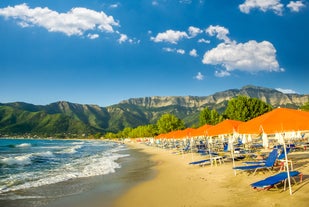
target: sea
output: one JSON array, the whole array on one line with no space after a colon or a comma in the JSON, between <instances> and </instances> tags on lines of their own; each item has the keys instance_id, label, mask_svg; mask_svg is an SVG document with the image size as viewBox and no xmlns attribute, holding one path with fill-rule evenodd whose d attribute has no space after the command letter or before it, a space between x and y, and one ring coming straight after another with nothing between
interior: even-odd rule
<instances>
[{"instance_id":1,"label":"sea","mask_svg":"<svg viewBox=\"0 0 309 207\"><path fill-rule=\"evenodd\" d=\"M57 206L51 204L60 203L67 206L64 201L69 200L75 200L84 196L88 193L88 195L102 194L104 192L119 190L122 187L117 187L117 182L110 182L109 176L113 175L119 182L119 177L116 173L122 166L123 162L131 156L126 146L120 143L106 141L84 140L33 139L16 139L0 138L0 206L7 207L14 207L12 206L24 207ZM122 183L132 179L132 175L126 175L129 173L142 172L140 169L133 169L131 168L118 184ZM107 186L109 182L110 189L101 187L104 185ZM137 173L136 178L141 176L141 174Z\"/></svg>"}]
</instances>

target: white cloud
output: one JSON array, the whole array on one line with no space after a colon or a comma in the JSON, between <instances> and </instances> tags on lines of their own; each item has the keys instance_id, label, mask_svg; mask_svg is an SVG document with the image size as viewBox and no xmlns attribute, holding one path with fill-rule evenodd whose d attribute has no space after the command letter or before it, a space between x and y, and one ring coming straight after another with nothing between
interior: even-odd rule
<instances>
[{"instance_id":1,"label":"white cloud","mask_svg":"<svg viewBox=\"0 0 309 207\"><path fill-rule=\"evenodd\" d=\"M184 55L185 54L185 50L181 49L177 49L176 51L179 55L180 54Z\"/></svg>"},{"instance_id":2,"label":"white cloud","mask_svg":"<svg viewBox=\"0 0 309 207\"><path fill-rule=\"evenodd\" d=\"M116 4L112 4L108 7L113 8L118 8L120 5L120 3L114 3Z\"/></svg>"},{"instance_id":3,"label":"white cloud","mask_svg":"<svg viewBox=\"0 0 309 207\"><path fill-rule=\"evenodd\" d=\"M291 89L289 89L277 88L275 89L283 93L288 94L293 94L297 93L297 92Z\"/></svg>"},{"instance_id":4,"label":"white cloud","mask_svg":"<svg viewBox=\"0 0 309 207\"><path fill-rule=\"evenodd\" d=\"M206 40L203 38L202 38L198 40L198 43L204 43L209 44L210 42L210 40Z\"/></svg>"},{"instance_id":5,"label":"white cloud","mask_svg":"<svg viewBox=\"0 0 309 207\"><path fill-rule=\"evenodd\" d=\"M267 41L263 41L259 43L253 40L243 43L236 44L235 42L231 44L221 43L217 47L210 50L205 53L202 61L204 64L219 65L226 69L226 71L231 71L235 70L246 71L252 73L263 71L277 71L284 71L284 69L280 68L278 63L276 59L276 50L272 44Z\"/></svg>"},{"instance_id":6,"label":"white cloud","mask_svg":"<svg viewBox=\"0 0 309 207\"><path fill-rule=\"evenodd\" d=\"M222 70L220 71L215 71L215 76L217 77L221 77L219 78L229 76L231 75L230 72Z\"/></svg>"},{"instance_id":7,"label":"white cloud","mask_svg":"<svg viewBox=\"0 0 309 207\"><path fill-rule=\"evenodd\" d=\"M166 47L162 49L166 52L173 52L183 55L185 54L185 50L181 49L172 48Z\"/></svg>"},{"instance_id":8,"label":"white cloud","mask_svg":"<svg viewBox=\"0 0 309 207\"><path fill-rule=\"evenodd\" d=\"M119 31L115 31L115 33L116 33L119 35L119 39L117 40L119 44L121 44L125 42L128 42L134 44L139 44L140 42L140 40L138 40L130 38L125 34L120 33Z\"/></svg>"},{"instance_id":9,"label":"white cloud","mask_svg":"<svg viewBox=\"0 0 309 207\"><path fill-rule=\"evenodd\" d=\"M178 42L179 41L184 38L187 39L196 37L199 34L203 33L203 30L193 26L190 26L188 29L188 33L187 33L184 31L178 31L172 30L170 29L164 32L160 33L158 33L155 37L151 37L150 39L155 42L168 42L173 44L177 44ZM152 34L152 32L148 32L148 34Z\"/></svg>"},{"instance_id":10,"label":"white cloud","mask_svg":"<svg viewBox=\"0 0 309 207\"><path fill-rule=\"evenodd\" d=\"M227 35L229 34L229 30L224 27L220 26L217 25L217 26L210 25L205 31L207 31L205 32L211 36L215 36L216 34L216 38L217 38L224 41L224 42L228 43L232 42L231 41Z\"/></svg>"},{"instance_id":11,"label":"white cloud","mask_svg":"<svg viewBox=\"0 0 309 207\"><path fill-rule=\"evenodd\" d=\"M124 34L120 34L120 39L119 37L118 41L120 44L128 40L128 36Z\"/></svg>"},{"instance_id":12,"label":"white cloud","mask_svg":"<svg viewBox=\"0 0 309 207\"><path fill-rule=\"evenodd\" d=\"M103 11L99 12L85 8L79 7L72 9L66 13L59 13L50 9L46 7L42 8L42 7L29 8L27 4L21 4L13 7L10 6L5 8L0 8L0 15L9 18L15 19L19 21L19 25L26 26L40 26L46 29L51 32L60 32L64 33L69 36L73 35L77 35L82 36L86 31L93 30L98 30L104 32L114 32L113 26L119 26L119 23L115 21L113 17L106 15Z\"/></svg>"},{"instance_id":13,"label":"white cloud","mask_svg":"<svg viewBox=\"0 0 309 207\"><path fill-rule=\"evenodd\" d=\"M192 26L191 25L188 29L189 33L191 38L195 37L199 34L203 32L202 30L196 27Z\"/></svg>"},{"instance_id":14,"label":"white cloud","mask_svg":"<svg viewBox=\"0 0 309 207\"><path fill-rule=\"evenodd\" d=\"M305 4L301 1L290 1L290 3L286 6L291 10L289 11L295 12L299 12L300 10L300 9L305 7Z\"/></svg>"},{"instance_id":15,"label":"white cloud","mask_svg":"<svg viewBox=\"0 0 309 207\"><path fill-rule=\"evenodd\" d=\"M197 51L196 49L192 49L189 53L189 55L193 57L197 57L198 56Z\"/></svg>"},{"instance_id":16,"label":"white cloud","mask_svg":"<svg viewBox=\"0 0 309 207\"><path fill-rule=\"evenodd\" d=\"M174 48L164 47L166 48L163 48L164 51L169 52L175 52L177 50Z\"/></svg>"},{"instance_id":17,"label":"white cloud","mask_svg":"<svg viewBox=\"0 0 309 207\"><path fill-rule=\"evenodd\" d=\"M32 26L26 22L18 22L17 24L23 28L30 27Z\"/></svg>"},{"instance_id":18,"label":"white cloud","mask_svg":"<svg viewBox=\"0 0 309 207\"><path fill-rule=\"evenodd\" d=\"M177 44L177 42L183 38L188 38L188 36L186 32L177 31L171 30L167 30L167 31L162 33L158 33L156 37L151 37L151 40L155 42L168 42L173 44Z\"/></svg>"},{"instance_id":19,"label":"white cloud","mask_svg":"<svg viewBox=\"0 0 309 207\"><path fill-rule=\"evenodd\" d=\"M204 75L200 72L198 72L198 73L195 77L195 79L199 80L203 80L204 79Z\"/></svg>"},{"instance_id":20,"label":"white cloud","mask_svg":"<svg viewBox=\"0 0 309 207\"><path fill-rule=\"evenodd\" d=\"M89 34L86 36L90 39L95 39L99 38L99 35L97 34Z\"/></svg>"},{"instance_id":21,"label":"white cloud","mask_svg":"<svg viewBox=\"0 0 309 207\"><path fill-rule=\"evenodd\" d=\"M251 9L258 9L264 12L271 10L278 15L282 15L283 10L284 6L280 1L281 0L245 0L245 2L244 3L239 5L239 7L240 11L247 14L250 13Z\"/></svg>"}]
</instances>

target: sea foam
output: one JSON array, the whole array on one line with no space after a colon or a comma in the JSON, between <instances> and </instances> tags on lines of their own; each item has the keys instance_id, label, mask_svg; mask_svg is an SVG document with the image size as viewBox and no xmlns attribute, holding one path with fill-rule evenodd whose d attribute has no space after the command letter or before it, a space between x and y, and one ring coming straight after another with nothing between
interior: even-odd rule
<instances>
[{"instance_id":1,"label":"sea foam","mask_svg":"<svg viewBox=\"0 0 309 207\"><path fill-rule=\"evenodd\" d=\"M16 145L17 148L24 148L31 147L31 144L29 143L24 143Z\"/></svg>"},{"instance_id":2,"label":"sea foam","mask_svg":"<svg viewBox=\"0 0 309 207\"><path fill-rule=\"evenodd\" d=\"M55 151L45 151L35 152L19 156L15 156L4 158L0 158L0 163L7 165L14 165L21 166L26 165L30 167L38 168L40 170L28 171L22 171L16 174L12 174L6 178L0 180L0 194L3 193L18 190L41 186L65 181L73 179L107 174L116 172L114 171L122 166L116 161L120 158L130 156L127 154L119 154L118 152L124 149L124 146L118 145L102 144L102 142L95 143L93 142L79 143L81 142L70 145L63 145L64 149L59 152L57 148ZM42 165L51 160L54 165L58 160L59 164L51 168L44 169L35 165ZM76 152L85 146L84 152ZM90 150L95 150L93 153L88 153ZM70 160L64 162L64 159L70 158ZM40 162L43 157L44 161ZM72 156L76 158L71 159Z\"/></svg>"},{"instance_id":3,"label":"sea foam","mask_svg":"<svg viewBox=\"0 0 309 207\"><path fill-rule=\"evenodd\" d=\"M31 164L31 162L30 155L22 155L24 156L9 157L5 158L5 157L0 159L0 163L8 165L27 165Z\"/></svg>"}]
</instances>

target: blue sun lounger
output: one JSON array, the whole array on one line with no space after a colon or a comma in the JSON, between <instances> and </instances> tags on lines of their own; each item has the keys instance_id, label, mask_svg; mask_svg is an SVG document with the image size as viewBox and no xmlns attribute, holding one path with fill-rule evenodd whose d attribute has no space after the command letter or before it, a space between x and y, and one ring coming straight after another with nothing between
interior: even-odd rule
<instances>
[{"instance_id":1,"label":"blue sun lounger","mask_svg":"<svg viewBox=\"0 0 309 207\"><path fill-rule=\"evenodd\" d=\"M263 180L261 180L251 184L252 187L257 190L269 190L270 188L277 187L277 185L283 182L284 182L284 191L286 188L286 180L288 179L288 175L287 172L281 172L279 173L274 175L266 178ZM296 182L296 181L294 177L299 176L300 180L301 183L302 181L302 173L301 173L297 171L293 171L289 172L291 180L292 178L295 184Z\"/></svg>"},{"instance_id":2,"label":"blue sun lounger","mask_svg":"<svg viewBox=\"0 0 309 207\"><path fill-rule=\"evenodd\" d=\"M271 170L274 165L277 158L277 149L274 149L269 155L265 162L260 164L254 165L238 166L233 168L233 170L240 171L248 172L252 172L252 170L254 175L257 171L258 170L264 170L266 169Z\"/></svg>"},{"instance_id":3,"label":"blue sun lounger","mask_svg":"<svg viewBox=\"0 0 309 207\"><path fill-rule=\"evenodd\" d=\"M243 164L250 165L262 165L266 163L266 160L262 160L258 161L249 161L243 162Z\"/></svg>"},{"instance_id":4,"label":"blue sun lounger","mask_svg":"<svg viewBox=\"0 0 309 207\"><path fill-rule=\"evenodd\" d=\"M266 160L261 160L259 161L250 161L242 162L245 164L250 165L254 164L253 165L265 164ZM280 161L280 160L284 160L285 158L285 154L283 148L280 154L279 154L277 159ZM288 153L289 155L290 149L291 148L286 148L287 155ZM274 149L272 150L276 150L278 149Z\"/></svg>"},{"instance_id":5,"label":"blue sun lounger","mask_svg":"<svg viewBox=\"0 0 309 207\"><path fill-rule=\"evenodd\" d=\"M278 160L284 160L285 158L285 153L283 149L282 150L279 156L278 155ZM286 148L286 153L289 154L289 153L291 149L292 148Z\"/></svg>"},{"instance_id":6,"label":"blue sun lounger","mask_svg":"<svg viewBox=\"0 0 309 207\"><path fill-rule=\"evenodd\" d=\"M196 165L203 166L207 164L210 164L211 163L210 159L203 159L205 160L201 160L188 163L191 165Z\"/></svg>"}]
</instances>

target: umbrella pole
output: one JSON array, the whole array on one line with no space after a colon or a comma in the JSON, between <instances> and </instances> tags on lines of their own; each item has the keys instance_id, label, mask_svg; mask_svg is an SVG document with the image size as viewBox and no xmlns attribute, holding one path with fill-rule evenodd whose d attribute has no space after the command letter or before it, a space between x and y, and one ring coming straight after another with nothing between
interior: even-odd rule
<instances>
[{"instance_id":1,"label":"umbrella pole","mask_svg":"<svg viewBox=\"0 0 309 207\"><path fill-rule=\"evenodd\" d=\"M231 154L232 158L233 168L235 168L234 152L233 143L234 142L229 141L229 143L231 146L230 145ZM236 170L234 170L234 174L236 177Z\"/></svg>"},{"instance_id":2,"label":"umbrella pole","mask_svg":"<svg viewBox=\"0 0 309 207\"><path fill-rule=\"evenodd\" d=\"M287 171L288 180L289 188L289 192L291 196L292 194L291 181L289 172L289 168L287 155L285 142L283 138L283 144L285 156L285 163Z\"/></svg>"},{"instance_id":3,"label":"umbrella pole","mask_svg":"<svg viewBox=\"0 0 309 207\"><path fill-rule=\"evenodd\" d=\"M209 139L207 139L208 148L209 154L211 165L212 166L213 166L213 162L211 153L210 146Z\"/></svg>"},{"instance_id":4,"label":"umbrella pole","mask_svg":"<svg viewBox=\"0 0 309 207\"><path fill-rule=\"evenodd\" d=\"M193 156L193 149L192 149L195 143L195 142L192 137L190 138L189 136L190 140L190 147L191 159L192 163L194 159L193 158L194 154Z\"/></svg>"}]
</instances>

